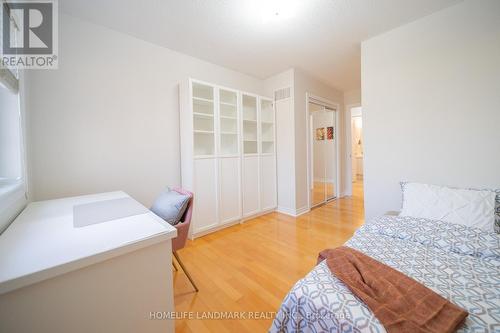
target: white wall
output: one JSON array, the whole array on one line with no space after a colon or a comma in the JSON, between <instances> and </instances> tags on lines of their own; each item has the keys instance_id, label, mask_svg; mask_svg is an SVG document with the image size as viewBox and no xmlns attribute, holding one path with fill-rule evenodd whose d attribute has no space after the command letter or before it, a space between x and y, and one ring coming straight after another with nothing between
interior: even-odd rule
<instances>
[{"instance_id":1,"label":"white wall","mask_svg":"<svg viewBox=\"0 0 500 333\"><path fill-rule=\"evenodd\" d=\"M342 139L340 143L341 147L345 144L343 138L344 132L343 97L343 93L311 77L302 71L294 69L294 89L295 111L295 163L296 201L296 211L302 211L308 207L307 164L307 144L308 140L307 133L307 107L306 92L329 100L332 102L339 104L339 116L338 137ZM343 172L345 163L345 159L341 157L340 166L340 171ZM340 182L340 192L343 193L343 182ZM343 149L339 152L339 156L343 157L344 153Z\"/></svg>"},{"instance_id":2,"label":"white wall","mask_svg":"<svg viewBox=\"0 0 500 333\"><path fill-rule=\"evenodd\" d=\"M470 0L451 7L362 43L362 79L363 127L365 140L365 206L367 218L400 208L401 198L399 181L407 180L467 187L500 187L500 0Z\"/></svg>"},{"instance_id":3,"label":"white wall","mask_svg":"<svg viewBox=\"0 0 500 333\"><path fill-rule=\"evenodd\" d=\"M344 103L346 106L353 105L361 105L361 91L360 89L357 89L353 90L344 92Z\"/></svg>"},{"instance_id":4,"label":"white wall","mask_svg":"<svg viewBox=\"0 0 500 333\"><path fill-rule=\"evenodd\" d=\"M58 70L29 71L30 93L29 118L31 162L31 175L33 199L37 200L122 189L148 206L165 185L180 184L179 117L178 84L189 76L242 90L261 94L265 91L262 81L149 43L63 14L59 20L60 57Z\"/></svg>"},{"instance_id":5,"label":"white wall","mask_svg":"<svg viewBox=\"0 0 500 333\"><path fill-rule=\"evenodd\" d=\"M61 13L60 23L60 56L59 69L54 71L30 71L28 80L30 91L28 124L30 133L31 186L33 199L38 200L122 189L148 206L165 185L175 185L180 183L179 120L178 83L191 77L271 97L275 89L292 86L292 97L279 107L277 114L278 206L293 214L307 207L306 92L329 99L343 106L343 94L297 70L291 69L265 80L261 80L206 62Z\"/></svg>"}]
</instances>

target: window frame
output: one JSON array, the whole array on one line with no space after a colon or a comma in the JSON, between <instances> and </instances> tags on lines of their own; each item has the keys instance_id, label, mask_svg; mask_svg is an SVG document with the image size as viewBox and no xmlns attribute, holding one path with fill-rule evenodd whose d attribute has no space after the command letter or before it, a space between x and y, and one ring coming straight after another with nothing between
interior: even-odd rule
<instances>
[{"instance_id":1,"label":"window frame","mask_svg":"<svg viewBox=\"0 0 500 333\"><path fill-rule=\"evenodd\" d=\"M17 105L19 116L19 125L20 135L19 139L20 159L20 176L16 179L0 179L0 234L4 232L10 224L20 213L26 206L28 202L28 183L27 160L26 137L26 121L25 116L26 112L25 93L25 77L23 71L16 68L13 69L5 68L0 61L0 89L5 89L10 93L17 95ZM18 25L19 27L18 18L10 15L13 26L19 32ZM0 6L4 7L0 13L4 10L11 11L5 0L0 0ZM3 24L1 18L0 23Z\"/></svg>"},{"instance_id":2,"label":"window frame","mask_svg":"<svg viewBox=\"0 0 500 333\"><path fill-rule=\"evenodd\" d=\"M5 89L10 93L17 95L17 104L19 115L20 137L19 148L20 146L20 176L16 179L0 179L0 234L4 232L10 224L26 206L28 202L28 183L27 168L25 110L24 72L19 71L19 79L15 78L16 81L17 91L15 91L6 85L0 84L0 89Z\"/></svg>"}]
</instances>

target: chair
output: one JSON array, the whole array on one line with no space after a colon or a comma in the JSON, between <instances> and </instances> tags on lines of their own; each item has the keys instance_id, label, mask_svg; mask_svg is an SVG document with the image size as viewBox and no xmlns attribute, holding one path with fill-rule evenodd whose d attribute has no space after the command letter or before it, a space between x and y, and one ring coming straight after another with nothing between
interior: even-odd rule
<instances>
[{"instance_id":1,"label":"chair","mask_svg":"<svg viewBox=\"0 0 500 333\"><path fill-rule=\"evenodd\" d=\"M177 251L185 247L188 235L193 209L194 196L192 192L176 187L177 188L172 188L172 190L184 195L189 195L190 197L186 210L180 222L174 226L177 230L177 237L172 240L172 248L173 254L175 258L184 272L194 288L198 292L199 290L194 282L192 278L179 257ZM177 268L172 260L172 262L174 267L177 271Z\"/></svg>"}]
</instances>

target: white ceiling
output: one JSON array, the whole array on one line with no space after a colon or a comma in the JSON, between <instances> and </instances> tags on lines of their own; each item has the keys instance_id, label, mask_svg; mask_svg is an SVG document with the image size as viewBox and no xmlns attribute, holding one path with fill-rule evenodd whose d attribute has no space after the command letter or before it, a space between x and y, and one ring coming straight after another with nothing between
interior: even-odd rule
<instances>
[{"instance_id":1,"label":"white ceiling","mask_svg":"<svg viewBox=\"0 0 500 333\"><path fill-rule=\"evenodd\" d=\"M64 0L59 2L62 11L67 13L204 60L263 79L292 67L297 67L333 87L344 91L360 88L360 42L374 36L459 2L460 0L176 0ZM270 3L285 3L284 7L279 9L281 17L275 20L263 20L261 9Z\"/></svg>"}]
</instances>

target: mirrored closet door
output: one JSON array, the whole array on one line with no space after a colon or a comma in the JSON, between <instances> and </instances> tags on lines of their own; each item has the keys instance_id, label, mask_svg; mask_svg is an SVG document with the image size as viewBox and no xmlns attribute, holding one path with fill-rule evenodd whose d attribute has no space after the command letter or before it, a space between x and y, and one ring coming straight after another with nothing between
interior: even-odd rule
<instances>
[{"instance_id":1,"label":"mirrored closet door","mask_svg":"<svg viewBox=\"0 0 500 333\"><path fill-rule=\"evenodd\" d=\"M310 141L310 172L311 176L310 183L310 193L311 207L317 206L325 203L328 201L336 198L337 174L337 144L336 111L332 108L315 103L309 102L311 140Z\"/></svg>"}]
</instances>

